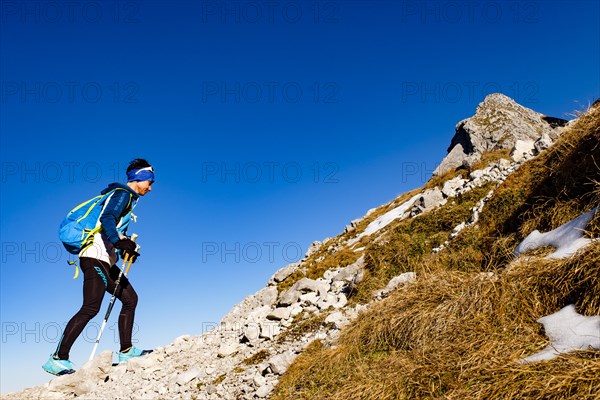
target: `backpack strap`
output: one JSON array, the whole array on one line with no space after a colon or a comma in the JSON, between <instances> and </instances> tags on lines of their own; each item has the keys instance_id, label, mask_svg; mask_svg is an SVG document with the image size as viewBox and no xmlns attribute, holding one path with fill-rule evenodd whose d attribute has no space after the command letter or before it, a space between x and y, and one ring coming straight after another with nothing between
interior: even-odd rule
<instances>
[{"instance_id":1,"label":"backpack strap","mask_svg":"<svg viewBox=\"0 0 600 400\"><path fill-rule=\"evenodd\" d=\"M104 208L106 205L106 200L114 193L118 190L125 190L129 195L129 199L125 209L126 211L131 205L133 195L123 188L116 188L108 192L103 195L97 196L93 199L95 199L101 196L104 197L97 203L102 205L102 209L100 213L96 222L96 226L91 231L87 232L81 248L80 253L86 249L93 244L93 238L95 234L102 231L102 226L100 222L100 217ZM90 207L87 213L79 219L84 219L91 211L95 207ZM75 278L78 275L77 270Z\"/></svg>"}]
</instances>

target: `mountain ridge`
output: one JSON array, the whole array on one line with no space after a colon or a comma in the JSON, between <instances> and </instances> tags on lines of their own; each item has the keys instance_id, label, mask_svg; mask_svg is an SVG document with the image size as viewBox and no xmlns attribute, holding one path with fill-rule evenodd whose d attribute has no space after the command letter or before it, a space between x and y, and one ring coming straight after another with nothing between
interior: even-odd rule
<instances>
[{"instance_id":1,"label":"mountain ridge","mask_svg":"<svg viewBox=\"0 0 600 400\"><path fill-rule=\"evenodd\" d=\"M417 376L411 383L402 378L403 388L391 383L395 375L377 363L377 357L389 358L399 372L412 365L409 358L393 358L390 353L410 353L420 346L431 349L424 332L436 334L425 328L427 318L408 306L426 301L416 297L416 293L443 308L466 304L464 298L448 305L442 299L455 297L452 291L488 291L512 269L518 269L531 254L512 262L512 246L534 229L551 228L597 203L599 172L587 158L583 158L585 179L573 179L577 196L562 192L557 178L557 188L532 196L521 193L536 179L542 181L544 175L536 169L542 154L558 166L577 158L568 153L583 140L592 159L597 156L600 106L594 105L586 115L570 122L533 112L501 94L490 94L477 108L475 116L458 122L448 153L428 183L370 211L366 215L351 222L339 236L314 243L302 259L275 272L265 287L235 306L214 330L198 336L183 336L152 354L112 368L109 351L101 354L74 374L54 379L46 384L1 398L102 398L109 392L116 398L188 398L192 399L319 398L395 398L393 392L408 398L447 397L470 394L465 388L450 390L449 378L437 377L430 382L434 392L427 392L425 378ZM592 315L600 314L591 296L600 292L592 283L579 308ZM557 200L552 214L528 206L526 199L547 198L535 202L540 209L552 201L547 197L555 192ZM359 369L374 365L381 376L356 377ZM536 322L524 318L523 326L529 338L540 338L532 333ZM490 394L490 386L476 381L477 395ZM360 351L369 355L363 365L348 361L361 359ZM314 369L319 365L332 373L327 378ZM591 393L600 393L600 379L594 380ZM592 244L591 261L599 254L597 244ZM600 368L598 356L590 356L594 368ZM596 233L598 222L594 218L591 230ZM576 137L573 141L562 138L565 133ZM493 217L492 211L508 218ZM386 391L385 386L393 387L395 392ZM438 311L428 308L430 316ZM390 316L388 308L397 310ZM568 209L563 215L553 215ZM461 287L466 280L468 289Z\"/></svg>"}]
</instances>

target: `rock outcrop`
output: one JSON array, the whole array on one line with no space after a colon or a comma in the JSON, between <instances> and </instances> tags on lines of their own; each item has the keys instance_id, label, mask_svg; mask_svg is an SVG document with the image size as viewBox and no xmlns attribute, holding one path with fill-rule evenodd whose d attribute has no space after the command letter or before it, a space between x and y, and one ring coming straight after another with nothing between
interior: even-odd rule
<instances>
[{"instance_id":1,"label":"rock outcrop","mask_svg":"<svg viewBox=\"0 0 600 400\"><path fill-rule=\"evenodd\" d=\"M520 152L533 150L535 142L539 140L544 142L537 147L543 148L557 138L567 121L558 118L548 117L522 106L503 94L495 93L487 96L482 103L478 105L474 116L461 121L456 125L455 134L448 149L448 154L434 171L433 175L439 175L449 170L465 165L470 165L479 159L484 152L502 149L511 149L518 145L517 157L522 157Z\"/></svg>"}]
</instances>

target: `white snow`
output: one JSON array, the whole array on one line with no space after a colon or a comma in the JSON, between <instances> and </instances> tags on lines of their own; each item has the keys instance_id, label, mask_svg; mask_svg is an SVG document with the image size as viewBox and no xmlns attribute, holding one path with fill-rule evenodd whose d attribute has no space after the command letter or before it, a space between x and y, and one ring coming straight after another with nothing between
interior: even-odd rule
<instances>
[{"instance_id":1,"label":"white snow","mask_svg":"<svg viewBox=\"0 0 600 400\"><path fill-rule=\"evenodd\" d=\"M410 199L399 206L393 209L382 215L369 224L362 233L355 238L349 241L350 246L351 245L359 241L363 237L370 235L380 230L386 226L394 220L402 217L414 203L422 194L420 193L414 196Z\"/></svg>"},{"instance_id":2,"label":"white snow","mask_svg":"<svg viewBox=\"0 0 600 400\"><path fill-rule=\"evenodd\" d=\"M556 313L537 319L544 327L545 332L551 342L548 346L541 351L528 357L519 360L520 363L528 363L545 360L551 360L561 354L577 350L588 350L593 349L600 350L600 316L595 316L587 317L576 312L574 305L568 305Z\"/></svg>"},{"instance_id":3,"label":"white snow","mask_svg":"<svg viewBox=\"0 0 600 400\"><path fill-rule=\"evenodd\" d=\"M551 231L544 233L540 233L537 229L530 233L514 250L514 254L517 256L531 250L545 246L553 246L557 250L545 258L557 259L566 258L571 256L579 250L585 247L596 239L583 238L584 229L595 214L597 207L591 210Z\"/></svg>"}]
</instances>

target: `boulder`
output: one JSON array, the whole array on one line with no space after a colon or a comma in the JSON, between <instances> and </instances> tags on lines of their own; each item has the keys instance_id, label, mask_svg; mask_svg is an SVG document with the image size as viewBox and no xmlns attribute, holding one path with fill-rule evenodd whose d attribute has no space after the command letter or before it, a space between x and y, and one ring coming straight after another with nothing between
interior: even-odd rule
<instances>
[{"instance_id":1,"label":"boulder","mask_svg":"<svg viewBox=\"0 0 600 400\"><path fill-rule=\"evenodd\" d=\"M303 258L305 260L307 259L319 249L326 240L323 240L323 242L319 241L316 241L312 242L308 249Z\"/></svg>"},{"instance_id":2,"label":"boulder","mask_svg":"<svg viewBox=\"0 0 600 400\"><path fill-rule=\"evenodd\" d=\"M273 389L273 387L269 385L265 385L260 387L259 387L255 393L257 398L265 398L270 394Z\"/></svg>"},{"instance_id":3,"label":"boulder","mask_svg":"<svg viewBox=\"0 0 600 400\"><path fill-rule=\"evenodd\" d=\"M364 256L361 256L357 261L347 266L340 269L338 273L333 276L332 281L335 282L343 281L344 282L351 282L355 276L360 270L364 269L365 262L364 260Z\"/></svg>"},{"instance_id":4,"label":"boulder","mask_svg":"<svg viewBox=\"0 0 600 400\"><path fill-rule=\"evenodd\" d=\"M443 194L438 187L433 188L425 191L415 202L411 211L410 216L413 217L420 214L431 210L437 207L446 203L446 201Z\"/></svg>"},{"instance_id":5,"label":"boulder","mask_svg":"<svg viewBox=\"0 0 600 400\"><path fill-rule=\"evenodd\" d=\"M536 155L540 154L542 151L548 148L553 144L553 140L552 139L548 133L543 133L534 143L534 147L533 154Z\"/></svg>"},{"instance_id":6,"label":"boulder","mask_svg":"<svg viewBox=\"0 0 600 400\"><path fill-rule=\"evenodd\" d=\"M181 386L185 385L190 382L194 379L199 375L200 375L202 371L200 368L195 367L181 373L178 375L176 383Z\"/></svg>"},{"instance_id":7,"label":"boulder","mask_svg":"<svg viewBox=\"0 0 600 400\"><path fill-rule=\"evenodd\" d=\"M282 375L292 363L296 356L296 354L292 351L287 351L285 352L271 357L268 361L269 366L272 372L277 375Z\"/></svg>"},{"instance_id":8,"label":"boulder","mask_svg":"<svg viewBox=\"0 0 600 400\"><path fill-rule=\"evenodd\" d=\"M300 264L300 263L296 262L290 264L283 268L282 268L276 272L275 273L270 279L270 283L272 284L281 282L285 280L286 279L297 270Z\"/></svg>"},{"instance_id":9,"label":"boulder","mask_svg":"<svg viewBox=\"0 0 600 400\"><path fill-rule=\"evenodd\" d=\"M260 338L271 340L281 332L281 327L279 323L278 322L270 321L266 321L260 324L261 328L260 334Z\"/></svg>"},{"instance_id":10,"label":"boulder","mask_svg":"<svg viewBox=\"0 0 600 400\"><path fill-rule=\"evenodd\" d=\"M467 158L468 154L464 149L461 143L458 143L449 149L448 153L438 166L433 173L434 176L443 174L445 172L456 169L457 167L462 166Z\"/></svg>"},{"instance_id":11,"label":"boulder","mask_svg":"<svg viewBox=\"0 0 600 400\"><path fill-rule=\"evenodd\" d=\"M82 396L92 391L97 383L103 381L108 377L112 367L112 351L105 351L91 360L85 363L79 370L72 374L68 375L64 375L54 379L49 383L48 388L51 392L70 393L76 396Z\"/></svg>"},{"instance_id":12,"label":"boulder","mask_svg":"<svg viewBox=\"0 0 600 400\"><path fill-rule=\"evenodd\" d=\"M530 140L517 140L514 146L511 151L510 156L513 161L518 162L526 161L528 159L533 155L534 146L534 142Z\"/></svg>"},{"instance_id":13,"label":"boulder","mask_svg":"<svg viewBox=\"0 0 600 400\"><path fill-rule=\"evenodd\" d=\"M458 193L459 189L463 187L467 181L459 176L449 180L445 182L441 191L445 197L455 197Z\"/></svg>"},{"instance_id":14,"label":"boulder","mask_svg":"<svg viewBox=\"0 0 600 400\"><path fill-rule=\"evenodd\" d=\"M300 297L301 293L298 291L293 287L280 294L280 298L279 296L278 306L289 306L295 303L297 303Z\"/></svg>"},{"instance_id":15,"label":"boulder","mask_svg":"<svg viewBox=\"0 0 600 400\"><path fill-rule=\"evenodd\" d=\"M258 302L262 306L270 306L274 305L277 300L278 295L278 291L276 287L266 287L257 292L255 296Z\"/></svg>"},{"instance_id":16,"label":"boulder","mask_svg":"<svg viewBox=\"0 0 600 400\"><path fill-rule=\"evenodd\" d=\"M324 322L327 324L331 324L334 329L341 329L346 325L349 323L348 317L347 319L342 312L338 311L332 313L328 315Z\"/></svg>"},{"instance_id":17,"label":"boulder","mask_svg":"<svg viewBox=\"0 0 600 400\"><path fill-rule=\"evenodd\" d=\"M301 292L316 292L320 295L324 295L329 291L330 287L328 283L321 281L311 279L307 278L303 278L296 282L293 286L294 289Z\"/></svg>"},{"instance_id":18,"label":"boulder","mask_svg":"<svg viewBox=\"0 0 600 400\"><path fill-rule=\"evenodd\" d=\"M243 331L243 338L248 341L252 342L260 338L260 324L255 322L251 322L253 323L250 323L246 326L245 327Z\"/></svg>"},{"instance_id":19,"label":"boulder","mask_svg":"<svg viewBox=\"0 0 600 400\"><path fill-rule=\"evenodd\" d=\"M283 319L284 320L290 318L291 312L292 307L288 306L289 307L282 307L276 308L271 312L268 314L266 318L270 320L274 320L278 321Z\"/></svg>"},{"instance_id":20,"label":"boulder","mask_svg":"<svg viewBox=\"0 0 600 400\"><path fill-rule=\"evenodd\" d=\"M223 357L227 357L237 352L240 348L240 347L239 343L231 342L229 343L225 343L220 346L217 353L217 356L223 358Z\"/></svg>"}]
</instances>

